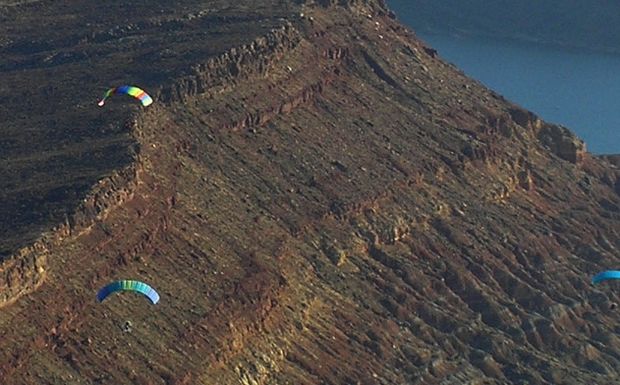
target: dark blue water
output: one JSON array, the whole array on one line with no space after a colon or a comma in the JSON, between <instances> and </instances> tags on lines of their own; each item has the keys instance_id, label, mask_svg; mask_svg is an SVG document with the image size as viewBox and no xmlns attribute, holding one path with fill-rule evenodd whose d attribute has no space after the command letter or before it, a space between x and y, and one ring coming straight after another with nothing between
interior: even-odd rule
<instances>
[{"instance_id":1,"label":"dark blue water","mask_svg":"<svg viewBox=\"0 0 620 385\"><path fill-rule=\"evenodd\" d=\"M620 56L558 49L506 41L499 41L481 38L461 38L439 35L424 35L420 38L428 44L438 50L440 56L460 68L468 75L476 79L508 99L534 112L546 121L563 125L569 128L585 141L589 151L595 153L620 153Z\"/></svg>"}]
</instances>

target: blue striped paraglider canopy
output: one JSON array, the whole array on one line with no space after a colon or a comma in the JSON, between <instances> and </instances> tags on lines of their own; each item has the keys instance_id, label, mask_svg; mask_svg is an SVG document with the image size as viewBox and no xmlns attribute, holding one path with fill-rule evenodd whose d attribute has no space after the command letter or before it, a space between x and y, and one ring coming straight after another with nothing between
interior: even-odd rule
<instances>
[{"instance_id":1,"label":"blue striped paraglider canopy","mask_svg":"<svg viewBox=\"0 0 620 385\"><path fill-rule=\"evenodd\" d=\"M145 283L139 281L131 280L120 280L111 283L102 288L98 293L97 296L98 301L101 302L106 299L109 295L118 291L131 291L140 293L147 297L154 305L159 301L160 297L159 295L152 287Z\"/></svg>"},{"instance_id":2,"label":"blue striped paraglider canopy","mask_svg":"<svg viewBox=\"0 0 620 385\"><path fill-rule=\"evenodd\" d=\"M599 282L611 279L620 279L620 271L614 270L609 270L600 273L596 275L592 278L592 283L595 284L599 283Z\"/></svg>"}]
</instances>

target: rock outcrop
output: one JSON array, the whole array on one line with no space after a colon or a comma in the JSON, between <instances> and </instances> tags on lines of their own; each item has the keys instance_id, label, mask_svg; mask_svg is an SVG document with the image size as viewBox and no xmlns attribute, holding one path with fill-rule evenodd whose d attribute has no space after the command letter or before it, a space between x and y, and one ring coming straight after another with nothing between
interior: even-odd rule
<instances>
[{"instance_id":1,"label":"rock outcrop","mask_svg":"<svg viewBox=\"0 0 620 385\"><path fill-rule=\"evenodd\" d=\"M9 127L1 177L20 175L27 188L7 187L6 196L16 203L21 190L33 195L47 189L48 175L28 172L53 156L64 156L68 173L52 189L91 182L87 192L50 209L50 218L63 209L67 216L27 246L33 224L51 224L38 218L5 233L24 248L1 261L0 382L4 385L45 383L230 384L516 383L611 383L619 371L615 284L591 286L590 275L617 264L620 205L618 169L610 161L591 156L567 129L546 123L470 79L442 59L394 20L381 1L362 1L252 2L240 1L223 8L219 2L127 3L125 12L131 23L111 19L108 5L77 1L60 10L38 2L14 7L0 6L4 26L25 28L19 36L7 30L12 62L24 64L29 49L40 49L25 72L36 79L53 71L48 92L65 91L63 78L81 76L104 82L120 81L110 64L149 90L157 101L140 111L128 100L111 100L105 116L80 101L88 95L61 93L61 102L79 107L56 115L45 102L28 107L54 118L42 121L23 115L22 107L0 91L16 114L0 109ZM162 301L153 307L138 297L121 294L99 305L94 299L98 287L123 276L146 281L159 291ZM41 135L57 141L57 152L35 156L17 130L18 123L40 124ZM41 20L56 20L46 45L36 45L36 34L26 28L33 19L19 7L32 7ZM79 49L102 62L87 65L78 59L48 67L36 58ZM130 155L110 171L103 159L112 159ZM73 25L80 11L93 30ZM23 84L10 72L0 72L9 84ZM132 333L122 332L125 321L132 321Z\"/></svg>"},{"instance_id":2,"label":"rock outcrop","mask_svg":"<svg viewBox=\"0 0 620 385\"><path fill-rule=\"evenodd\" d=\"M577 137L565 127L554 125L544 124L538 133L539 140L554 153L563 159L573 163L578 163L582 161L586 152L585 143Z\"/></svg>"}]
</instances>

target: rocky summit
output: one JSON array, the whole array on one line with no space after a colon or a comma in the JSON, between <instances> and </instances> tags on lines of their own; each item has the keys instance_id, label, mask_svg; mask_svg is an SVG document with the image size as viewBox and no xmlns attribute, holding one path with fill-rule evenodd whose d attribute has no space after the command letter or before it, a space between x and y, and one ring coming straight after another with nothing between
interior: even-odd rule
<instances>
[{"instance_id":1,"label":"rocky summit","mask_svg":"<svg viewBox=\"0 0 620 385\"><path fill-rule=\"evenodd\" d=\"M596 158L569 129L549 124L464 75L416 38L380 0L289 0L70 1L0 1L0 384L127 384L148 385L262 384L613 384L620 376L619 285L613 282L591 283L593 274L620 267L620 171L616 157ZM97 291L112 281L128 279L146 282L160 294L156 305L133 293L116 293L98 303ZM140 86L155 100L146 108L129 96L113 95L101 109L96 103L108 88L124 84Z\"/></svg>"}]
</instances>

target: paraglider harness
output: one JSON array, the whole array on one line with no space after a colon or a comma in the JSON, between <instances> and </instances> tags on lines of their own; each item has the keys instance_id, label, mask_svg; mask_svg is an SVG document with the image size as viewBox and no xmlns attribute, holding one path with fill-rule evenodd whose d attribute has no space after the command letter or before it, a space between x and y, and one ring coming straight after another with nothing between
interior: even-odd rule
<instances>
[{"instance_id":1,"label":"paraglider harness","mask_svg":"<svg viewBox=\"0 0 620 385\"><path fill-rule=\"evenodd\" d=\"M127 333L131 333L132 329L132 323L130 321L126 321L122 327L123 332Z\"/></svg>"}]
</instances>

